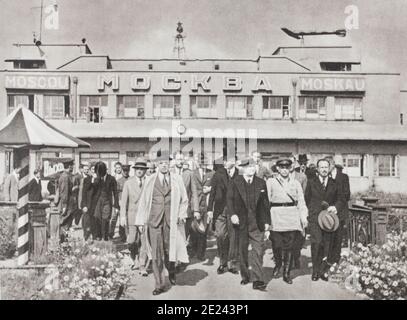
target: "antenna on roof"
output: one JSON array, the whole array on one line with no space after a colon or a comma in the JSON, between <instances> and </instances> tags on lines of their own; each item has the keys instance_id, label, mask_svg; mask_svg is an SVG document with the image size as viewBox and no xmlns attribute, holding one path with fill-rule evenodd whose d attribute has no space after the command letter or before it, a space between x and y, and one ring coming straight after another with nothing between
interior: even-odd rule
<instances>
[{"instance_id":1,"label":"antenna on roof","mask_svg":"<svg viewBox=\"0 0 407 320\"><path fill-rule=\"evenodd\" d=\"M175 36L175 40L174 44L173 53L179 59L183 58L184 60L186 56L186 50L184 44L184 40L186 37L183 33L183 27L181 22L178 22L176 32L177 30L177 35Z\"/></svg>"},{"instance_id":2,"label":"antenna on roof","mask_svg":"<svg viewBox=\"0 0 407 320\"><path fill-rule=\"evenodd\" d=\"M344 29L340 29L333 31L307 31L309 32L301 31L294 31L290 30L287 28L281 28L281 30L289 36L294 38L297 39L301 39L301 45L304 45L304 36L326 35L336 35L341 37L345 37L346 35L346 30Z\"/></svg>"}]
</instances>

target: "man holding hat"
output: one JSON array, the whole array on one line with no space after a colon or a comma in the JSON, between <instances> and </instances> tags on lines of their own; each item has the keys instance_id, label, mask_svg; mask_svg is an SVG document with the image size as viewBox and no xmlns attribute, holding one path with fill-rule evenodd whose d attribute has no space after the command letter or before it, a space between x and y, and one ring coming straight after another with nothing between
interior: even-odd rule
<instances>
[{"instance_id":1,"label":"man holding hat","mask_svg":"<svg viewBox=\"0 0 407 320\"><path fill-rule=\"evenodd\" d=\"M117 192L119 201L119 205L121 205L120 202L125 182L129 179L130 165L121 165L121 175L120 177L116 179L117 185ZM110 227L110 233L109 235L111 239L113 239L116 232L117 222L119 214L119 211L114 210L112 216ZM126 240L126 233L122 226L119 226L119 235L122 241L125 242Z\"/></svg>"},{"instance_id":2,"label":"man holding hat","mask_svg":"<svg viewBox=\"0 0 407 320\"><path fill-rule=\"evenodd\" d=\"M320 278L326 281L328 277L326 272L329 268L328 257L330 253L330 246L332 234L338 226L338 213L342 212L344 205L344 199L337 184L328 176L329 172L329 161L325 159L320 159L317 163L317 168L318 176L313 179L309 179L305 193L305 199L309 212L309 218L308 216L311 245L311 250L313 269L312 280L316 281Z\"/></svg>"},{"instance_id":3,"label":"man holding hat","mask_svg":"<svg viewBox=\"0 0 407 320\"><path fill-rule=\"evenodd\" d=\"M192 193L191 206L194 213L194 217L191 223L190 238L190 251L192 255L196 255L198 260L203 261L205 260L205 255L207 240L207 196L210 190L206 186L209 180L209 183L212 176L211 172L206 172L205 165L206 160L204 154L199 154L195 159L196 168L192 173L192 182L191 180Z\"/></svg>"},{"instance_id":4,"label":"man holding hat","mask_svg":"<svg viewBox=\"0 0 407 320\"><path fill-rule=\"evenodd\" d=\"M294 259L299 248L307 222L308 210L305 203L303 191L300 183L290 174L290 170L293 165L292 159L287 158L277 160L276 165L278 172L278 176L267 181L268 196L271 204L270 214L271 216L271 235L275 265L273 272L273 278L278 275L283 265L283 280L289 284L292 284L290 273L294 263Z\"/></svg>"},{"instance_id":5,"label":"man holding hat","mask_svg":"<svg viewBox=\"0 0 407 320\"><path fill-rule=\"evenodd\" d=\"M152 258L152 264L155 281L155 288L152 295L158 295L165 291L165 283L164 264L169 274L169 280L172 285L176 285L176 272L175 263L178 261L182 263L189 263L186 245L185 232L185 221L187 217L188 199L187 193L181 176L176 174L170 174L169 170L170 156L168 152L162 151L157 160L158 166L158 172L152 175L145 180L144 189L139 200L138 214L136 214L135 225L138 226L140 233L147 232L147 238L146 247Z\"/></svg>"},{"instance_id":6,"label":"man holding hat","mask_svg":"<svg viewBox=\"0 0 407 320\"><path fill-rule=\"evenodd\" d=\"M330 163L331 172L330 170L330 176L337 184L341 194L343 195L345 203L341 212L338 212L338 216L340 223L337 231L333 235L332 243L330 253L331 253L327 260L331 264L338 263L340 259L341 253L342 243L346 230L346 225L349 219L349 215L348 202L350 199L350 189L349 178L347 174L343 173L343 161L342 157L338 155L334 157L326 157Z\"/></svg>"},{"instance_id":7,"label":"man holding hat","mask_svg":"<svg viewBox=\"0 0 407 320\"><path fill-rule=\"evenodd\" d=\"M230 215L232 223L238 228L240 261L241 285L247 285L252 279L253 283L253 289L258 290L265 290L266 286L263 269L262 270L264 249L263 250L264 237L268 238L270 233L269 228L270 223L269 204L266 182L255 175L256 171L255 163L250 157L242 160L240 164L243 174L236 177L230 184L227 194L227 205ZM252 253L249 259L249 244L252 248ZM251 278L249 266L252 272Z\"/></svg>"},{"instance_id":8,"label":"man holding hat","mask_svg":"<svg viewBox=\"0 0 407 320\"><path fill-rule=\"evenodd\" d=\"M125 231L127 238L127 242L131 257L134 263L132 269L140 268L140 274L147 277L147 268L149 260L147 254L146 241L146 235L145 230L140 231L135 224L136 216L138 212L139 200L142 194L145 181L145 175L148 168L146 160L143 158L137 158L132 168L135 170L135 175L131 178L127 179L124 183L120 200L120 225ZM124 165L123 168L123 175L127 169Z\"/></svg>"}]
</instances>

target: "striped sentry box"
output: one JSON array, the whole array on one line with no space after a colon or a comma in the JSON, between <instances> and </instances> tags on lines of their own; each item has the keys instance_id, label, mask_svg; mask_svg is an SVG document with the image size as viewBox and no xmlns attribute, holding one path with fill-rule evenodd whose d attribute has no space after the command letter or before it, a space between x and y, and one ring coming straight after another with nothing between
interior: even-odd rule
<instances>
[{"instance_id":1,"label":"striped sentry box","mask_svg":"<svg viewBox=\"0 0 407 320\"><path fill-rule=\"evenodd\" d=\"M29 224L28 201L28 195L29 173L29 149L24 148L24 149L19 150L18 154L21 160L20 165L21 168L19 182L18 201L17 205L18 213L18 241L17 245L18 249L18 256L17 263L19 266L24 265L28 262L29 256Z\"/></svg>"}]
</instances>

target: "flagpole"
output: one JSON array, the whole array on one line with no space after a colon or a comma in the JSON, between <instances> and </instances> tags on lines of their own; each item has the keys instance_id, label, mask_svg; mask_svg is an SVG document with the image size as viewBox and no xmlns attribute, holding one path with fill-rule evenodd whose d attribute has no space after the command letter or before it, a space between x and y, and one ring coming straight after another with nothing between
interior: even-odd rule
<instances>
[{"instance_id":1,"label":"flagpole","mask_svg":"<svg viewBox=\"0 0 407 320\"><path fill-rule=\"evenodd\" d=\"M42 27L43 11L43 0L41 0L40 13L40 31L39 40L42 41Z\"/></svg>"}]
</instances>

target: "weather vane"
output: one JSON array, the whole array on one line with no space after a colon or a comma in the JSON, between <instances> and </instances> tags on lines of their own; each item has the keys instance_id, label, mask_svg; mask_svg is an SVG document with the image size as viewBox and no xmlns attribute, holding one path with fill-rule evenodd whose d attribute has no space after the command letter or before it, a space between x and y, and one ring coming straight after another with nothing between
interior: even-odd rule
<instances>
[{"instance_id":1,"label":"weather vane","mask_svg":"<svg viewBox=\"0 0 407 320\"><path fill-rule=\"evenodd\" d=\"M183 27L181 22L178 22L176 32L177 30L177 34L175 37L175 41L173 50L174 56L175 54L178 59L184 59L186 55L186 50L184 44L184 40L186 37L183 33Z\"/></svg>"}]
</instances>

